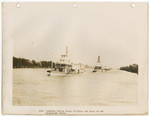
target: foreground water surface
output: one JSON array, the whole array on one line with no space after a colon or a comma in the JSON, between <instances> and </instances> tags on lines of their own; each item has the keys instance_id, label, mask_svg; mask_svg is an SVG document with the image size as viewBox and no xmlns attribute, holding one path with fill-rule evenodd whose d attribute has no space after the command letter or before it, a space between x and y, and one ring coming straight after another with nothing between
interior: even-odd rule
<instances>
[{"instance_id":1,"label":"foreground water surface","mask_svg":"<svg viewBox=\"0 0 150 116\"><path fill-rule=\"evenodd\" d=\"M53 72L51 76L47 76L47 69L13 69L13 105L22 106L56 106L65 105L72 106L76 105L81 106L89 105L98 106L109 106L114 105L112 106L136 105L138 101L138 76L137 74L124 71L116 70L112 70L108 72L102 72L92 73L92 69L88 69L85 73L81 74L67 75L61 73Z\"/></svg>"}]
</instances>

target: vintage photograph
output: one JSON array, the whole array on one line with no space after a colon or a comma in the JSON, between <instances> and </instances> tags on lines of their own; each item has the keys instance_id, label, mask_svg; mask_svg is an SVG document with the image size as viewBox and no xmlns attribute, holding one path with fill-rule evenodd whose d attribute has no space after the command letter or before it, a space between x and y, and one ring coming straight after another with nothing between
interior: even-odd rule
<instances>
[{"instance_id":1,"label":"vintage photograph","mask_svg":"<svg viewBox=\"0 0 150 116\"><path fill-rule=\"evenodd\" d=\"M35 57L33 52L38 51L36 59L39 53L42 57L40 61L30 60L23 57L13 57L13 105L36 105L34 106L41 105L96 105L100 106L117 105L136 105L137 101L138 93L137 95L138 87L138 65L134 63L136 62L137 64L136 59L132 58L125 59L121 59L123 56L119 57L118 54L114 56L109 56L109 52L105 53L107 54L101 52L101 48L105 50L105 47L100 44L101 40L97 40L99 41L93 44L98 47L95 49L85 44L87 46L77 46L80 48L77 48L72 45L73 50L76 54L72 53L73 58L71 59L68 52L68 47L66 47L66 52L61 54L59 60L55 55L55 49L53 54L46 53L46 57L44 54L40 54L46 49L51 47L44 47L46 46L50 46L53 44L47 45L51 42L44 44L43 48L35 48L35 51L29 51L27 47L32 47L32 45L24 47L26 53L33 54L33 57ZM61 47L56 47L58 52L56 54L63 50ZM96 56L97 53L102 54L100 58L100 56ZM112 57L115 61L109 61ZM130 59L132 64L129 65L129 61ZM47 60L44 60L44 56L47 58ZM50 52L50 49L45 51ZM48 41L54 41L49 39ZM118 52L124 52L119 50ZM24 52L20 53L24 55ZM116 65L121 67L115 67ZM121 61L124 63L120 64ZM115 54L112 50L111 52Z\"/></svg>"},{"instance_id":2,"label":"vintage photograph","mask_svg":"<svg viewBox=\"0 0 150 116\"><path fill-rule=\"evenodd\" d=\"M127 19L125 24L120 15L110 16L112 15L107 13L103 14L97 10L89 10L93 17L89 17L89 13L85 12L80 6L76 7L72 6L73 8L69 11L62 11L61 15L59 12L55 11L55 15L51 16L54 11L48 10L46 14L39 15L41 19L34 20L31 18L25 20L30 20L27 27L19 26L20 21L17 25L18 25L17 33L14 32L13 43L13 58L12 56L13 64L13 105L18 106L56 106L60 105L75 106L87 106L85 105L94 106L128 106L137 105L138 101L138 46L139 42L136 36L136 31L133 31L134 24L132 28L130 23L132 19ZM36 14L39 18L38 11L31 12L27 15L31 17ZM81 8L81 12L77 11ZM98 12L100 16L97 16Z\"/></svg>"},{"instance_id":3,"label":"vintage photograph","mask_svg":"<svg viewBox=\"0 0 150 116\"><path fill-rule=\"evenodd\" d=\"M148 16L148 3L131 3L127 2L123 3L119 2L115 3L103 2L39 2L35 3L23 2L21 3L17 2L9 3L3 3L2 9L3 17L3 90L3 110L5 114L55 114L59 115L60 113L69 114L147 114L147 83L148 43Z\"/></svg>"}]
</instances>

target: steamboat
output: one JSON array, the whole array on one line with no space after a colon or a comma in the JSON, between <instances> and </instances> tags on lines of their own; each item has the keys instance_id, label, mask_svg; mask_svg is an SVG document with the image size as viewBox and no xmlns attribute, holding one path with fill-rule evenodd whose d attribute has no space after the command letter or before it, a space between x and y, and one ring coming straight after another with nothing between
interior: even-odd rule
<instances>
[{"instance_id":1,"label":"steamboat","mask_svg":"<svg viewBox=\"0 0 150 116\"><path fill-rule=\"evenodd\" d=\"M96 71L102 70L102 67L100 63L100 56L98 56L98 60L97 63L94 68L93 72L98 72Z\"/></svg>"},{"instance_id":2,"label":"steamboat","mask_svg":"<svg viewBox=\"0 0 150 116\"><path fill-rule=\"evenodd\" d=\"M84 71L84 65L80 63L81 64L78 64L72 63L69 57L68 50L68 46L66 46L66 53L61 55L61 56L58 62L57 61L53 67L55 71L57 71L67 74L77 74L85 72ZM51 70L46 71L50 73L53 71Z\"/></svg>"},{"instance_id":3,"label":"steamboat","mask_svg":"<svg viewBox=\"0 0 150 116\"><path fill-rule=\"evenodd\" d=\"M100 56L98 56L98 60L97 63L94 68L93 72L95 72L102 71L102 72L106 71L110 71L111 69L112 68L104 67L102 66L100 62Z\"/></svg>"}]
</instances>

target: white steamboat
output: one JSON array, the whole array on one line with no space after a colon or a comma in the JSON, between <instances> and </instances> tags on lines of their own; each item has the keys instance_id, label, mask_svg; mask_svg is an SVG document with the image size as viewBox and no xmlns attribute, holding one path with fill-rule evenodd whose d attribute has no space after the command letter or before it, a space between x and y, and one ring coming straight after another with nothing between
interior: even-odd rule
<instances>
[{"instance_id":1,"label":"white steamboat","mask_svg":"<svg viewBox=\"0 0 150 116\"><path fill-rule=\"evenodd\" d=\"M61 55L61 59L60 57L59 62L58 61L55 65L55 70L59 70L61 72L65 72L66 74L73 73L83 73L84 71L84 66L81 64L75 64L71 62L68 54L68 48L66 45L66 54Z\"/></svg>"}]
</instances>

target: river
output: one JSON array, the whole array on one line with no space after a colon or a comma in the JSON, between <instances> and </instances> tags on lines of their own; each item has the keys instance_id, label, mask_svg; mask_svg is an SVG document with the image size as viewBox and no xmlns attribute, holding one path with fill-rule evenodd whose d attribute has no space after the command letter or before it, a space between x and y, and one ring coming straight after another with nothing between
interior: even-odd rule
<instances>
[{"instance_id":1,"label":"river","mask_svg":"<svg viewBox=\"0 0 150 116\"><path fill-rule=\"evenodd\" d=\"M136 105L138 102L138 76L137 74L119 70L113 70L106 72L100 72L94 73L93 74L92 69L85 70L87 71L81 74L71 74L67 75L55 72L52 72L52 75L50 76L47 75L47 69L13 69L13 105L18 106L58 106L62 105L69 106L104 106L129 106Z\"/></svg>"}]
</instances>

